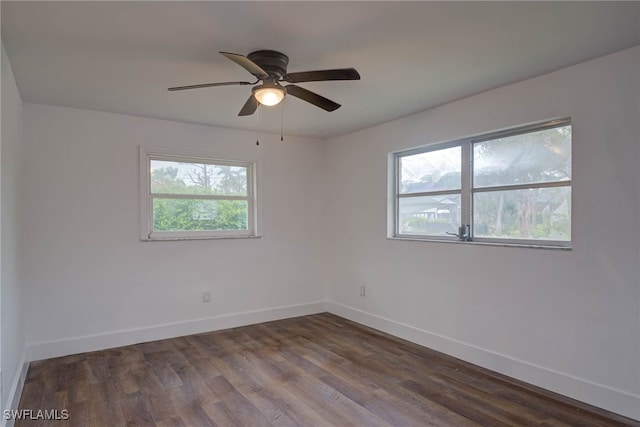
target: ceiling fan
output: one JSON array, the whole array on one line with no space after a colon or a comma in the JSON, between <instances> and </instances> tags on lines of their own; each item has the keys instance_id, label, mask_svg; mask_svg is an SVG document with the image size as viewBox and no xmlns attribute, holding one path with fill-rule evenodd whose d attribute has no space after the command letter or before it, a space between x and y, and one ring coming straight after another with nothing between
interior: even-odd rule
<instances>
[{"instance_id":1,"label":"ceiling fan","mask_svg":"<svg viewBox=\"0 0 640 427\"><path fill-rule=\"evenodd\" d=\"M219 86L240 85L253 85L252 93L238 114L240 116L252 115L257 109L259 103L266 106L273 106L281 102L285 95L290 95L303 100L327 111L337 110L341 105L329 99L294 84L281 85L280 82L295 83L318 81L349 80L359 80L360 76L356 68L349 68L322 70L288 73L287 68L289 59L285 54L270 50L261 50L253 52L246 56L233 53L219 52L224 56L242 67L258 79L254 82L240 81L229 82L209 83L167 88L171 91L176 91Z\"/></svg>"}]
</instances>

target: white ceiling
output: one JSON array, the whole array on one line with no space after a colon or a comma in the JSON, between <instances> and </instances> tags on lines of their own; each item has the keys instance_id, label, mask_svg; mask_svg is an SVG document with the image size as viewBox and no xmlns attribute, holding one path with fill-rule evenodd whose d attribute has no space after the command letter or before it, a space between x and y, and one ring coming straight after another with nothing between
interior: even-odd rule
<instances>
[{"instance_id":1,"label":"white ceiling","mask_svg":"<svg viewBox=\"0 0 640 427\"><path fill-rule=\"evenodd\" d=\"M1 1L2 37L23 101L128 114L276 133L280 131L280 109L260 108L256 116L236 117L250 92L249 86L231 86L168 93L169 86L225 81L250 80L252 76L217 52L224 51L246 54L259 49L278 50L290 56L289 72L331 68L356 67L362 76L361 81L314 82L299 84L343 105L331 114L290 96L284 102L284 134L329 137L351 132L497 87L640 44L640 2L178 2L15 2Z\"/></svg>"}]
</instances>

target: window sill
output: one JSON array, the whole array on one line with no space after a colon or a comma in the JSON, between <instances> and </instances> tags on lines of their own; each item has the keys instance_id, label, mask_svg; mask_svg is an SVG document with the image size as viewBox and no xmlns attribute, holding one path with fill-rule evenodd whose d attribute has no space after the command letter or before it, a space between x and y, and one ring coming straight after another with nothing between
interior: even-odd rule
<instances>
[{"instance_id":1,"label":"window sill","mask_svg":"<svg viewBox=\"0 0 640 427\"><path fill-rule=\"evenodd\" d=\"M387 240L409 241L424 242L430 242L456 244L462 245L477 246L511 247L535 249L557 250L564 251L571 251L573 247L567 246L556 246L540 244L516 243L497 242L475 241L470 241L450 240L429 238L413 237L387 237Z\"/></svg>"}]
</instances>

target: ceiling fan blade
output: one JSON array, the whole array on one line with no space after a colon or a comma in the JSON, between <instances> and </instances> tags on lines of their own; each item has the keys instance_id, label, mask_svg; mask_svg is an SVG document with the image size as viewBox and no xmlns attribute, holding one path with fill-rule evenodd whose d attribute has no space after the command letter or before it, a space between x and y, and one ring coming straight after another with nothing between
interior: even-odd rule
<instances>
[{"instance_id":1,"label":"ceiling fan blade","mask_svg":"<svg viewBox=\"0 0 640 427\"><path fill-rule=\"evenodd\" d=\"M308 102L314 105L327 111L333 111L341 107L341 105L336 103L333 101L328 99L308 90L298 86L294 85L287 85L285 88L288 94Z\"/></svg>"},{"instance_id":2,"label":"ceiling fan blade","mask_svg":"<svg viewBox=\"0 0 640 427\"><path fill-rule=\"evenodd\" d=\"M224 52L218 52L232 61L244 68L250 73L257 77L267 77L268 73L254 62L245 56L239 54Z\"/></svg>"},{"instance_id":3,"label":"ceiling fan blade","mask_svg":"<svg viewBox=\"0 0 640 427\"><path fill-rule=\"evenodd\" d=\"M341 69L336 69L312 71L290 73L285 76L284 80L291 83L295 83L317 81L348 80L360 80L360 76L358 72L355 68L345 68Z\"/></svg>"},{"instance_id":4,"label":"ceiling fan blade","mask_svg":"<svg viewBox=\"0 0 640 427\"><path fill-rule=\"evenodd\" d=\"M168 88L169 91L176 91L192 89L212 87L220 86L241 85L250 85L256 83L252 83L243 81L236 82L225 82L213 83L201 84L182 86Z\"/></svg>"},{"instance_id":5,"label":"ceiling fan blade","mask_svg":"<svg viewBox=\"0 0 640 427\"><path fill-rule=\"evenodd\" d=\"M239 116L246 116L254 114L258 107L258 102L254 96L252 93L245 103L238 115Z\"/></svg>"}]
</instances>

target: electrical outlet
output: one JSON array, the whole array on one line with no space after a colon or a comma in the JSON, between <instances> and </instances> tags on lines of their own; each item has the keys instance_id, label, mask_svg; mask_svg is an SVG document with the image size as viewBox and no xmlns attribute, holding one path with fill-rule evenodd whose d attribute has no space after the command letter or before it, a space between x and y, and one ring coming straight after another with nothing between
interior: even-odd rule
<instances>
[{"instance_id":1,"label":"electrical outlet","mask_svg":"<svg viewBox=\"0 0 640 427\"><path fill-rule=\"evenodd\" d=\"M362 285L361 287L360 285L360 296L363 297L365 296L366 292L366 286Z\"/></svg>"},{"instance_id":2,"label":"electrical outlet","mask_svg":"<svg viewBox=\"0 0 640 427\"><path fill-rule=\"evenodd\" d=\"M203 290L202 293L202 302L210 302L210 292L207 290Z\"/></svg>"}]
</instances>

